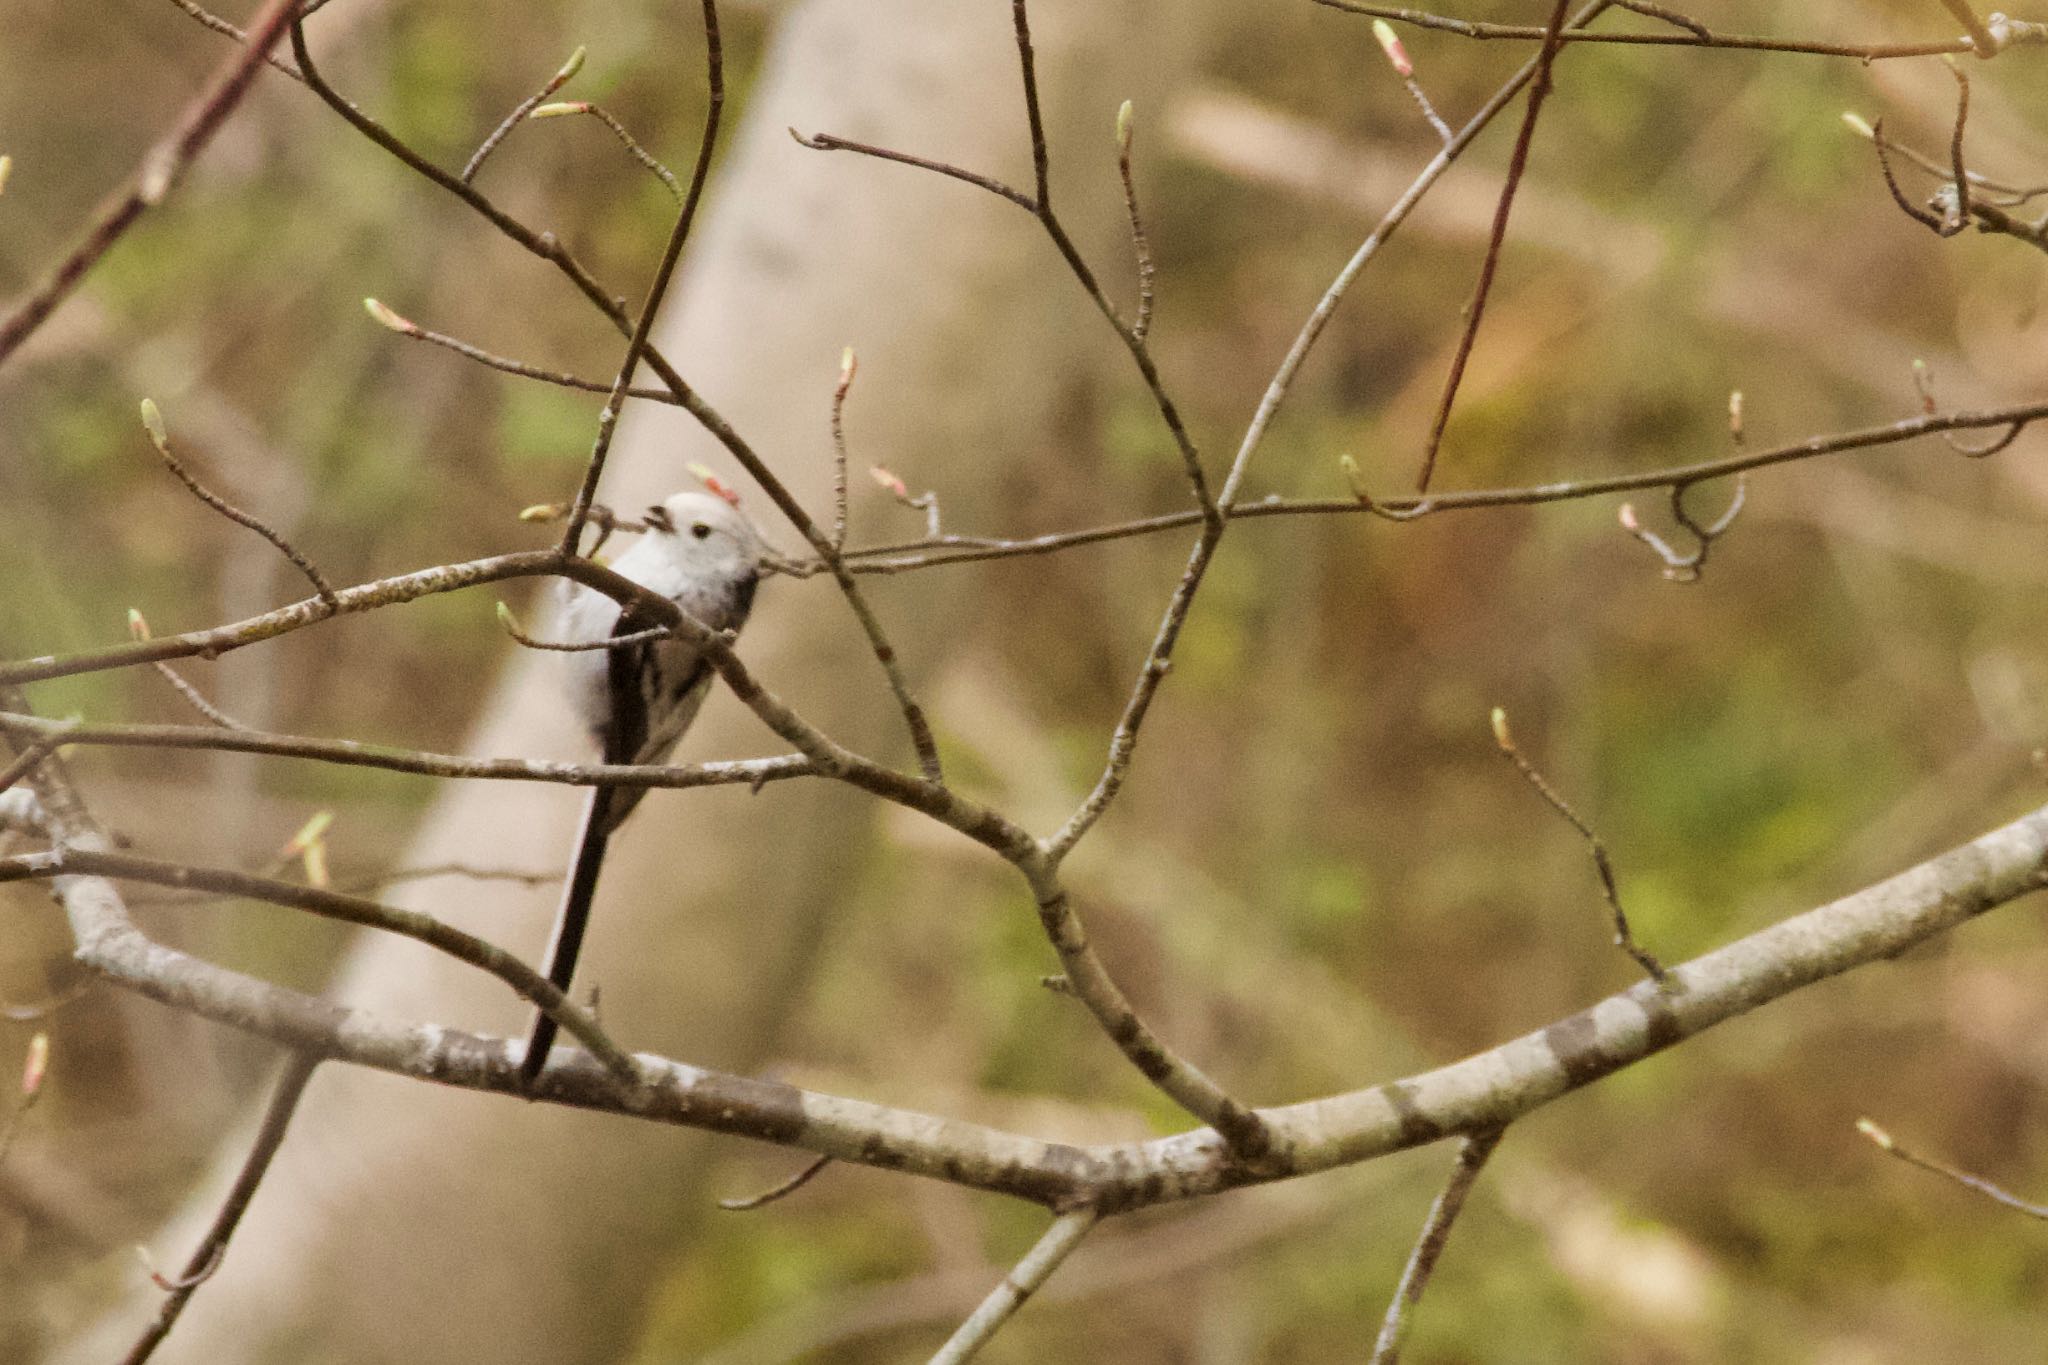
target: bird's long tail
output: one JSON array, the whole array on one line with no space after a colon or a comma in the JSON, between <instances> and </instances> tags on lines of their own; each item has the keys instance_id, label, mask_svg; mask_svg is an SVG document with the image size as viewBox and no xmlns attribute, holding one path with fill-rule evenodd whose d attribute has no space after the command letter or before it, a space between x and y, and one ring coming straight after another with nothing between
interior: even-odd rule
<instances>
[{"instance_id":1,"label":"bird's long tail","mask_svg":"<svg viewBox=\"0 0 2048 1365\"><path fill-rule=\"evenodd\" d=\"M618 822L611 788L593 788L586 806L573 865L564 890L547 955L545 973L550 983L567 992L581 947L609 837ZM544 1013L537 1016L520 1070L522 1079L529 1082L541 1072L557 1032L556 1022Z\"/></svg>"}]
</instances>

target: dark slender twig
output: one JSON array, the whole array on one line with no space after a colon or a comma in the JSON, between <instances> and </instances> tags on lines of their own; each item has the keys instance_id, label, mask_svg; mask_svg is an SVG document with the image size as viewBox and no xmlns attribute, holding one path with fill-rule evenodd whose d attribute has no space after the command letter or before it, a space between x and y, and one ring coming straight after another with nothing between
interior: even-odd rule
<instances>
[{"instance_id":1,"label":"dark slender twig","mask_svg":"<svg viewBox=\"0 0 2048 1365\"><path fill-rule=\"evenodd\" d=\"M222 729L247 731L250 727L216 706L168 663L157 661L152 666L195 711Z\"/></svg>"},{"instance_id":2,"label":"dark slender twig","mask_svg":"<svg viewBox=\"0 0 2048 1365\"><path fill-rule=\"evenodd\" d=\"M1528 89L1525 110L1495 209L1487 245L1472 298L1464 313L1465 323L1446 378L1415 483L1418 493L1427 494L1456 396L1479 331L1505 239L1512 206L1526 170L1530 147L1543 105L1552 87L1552 69L1561 47L1570 0L1555 0Z\"/></svg>"},{"instance_id":3,"label":"dark slender twig","mask_svg":"<svg viewBox=\"0 0 2048 1365\"><path fill-rule=\"evenodd\" d=\"M1886 1153L1907 1163L1936 1174L1991 1199L2001 1205L2035 1219L2048 1220L2048 1204L2036 1204L2018 1198L1994 1183L1942 1162L1918 1154L1900 1145L1887 1131L1865 1117L1857 1122L1857 1130Z\"/></svg>"},{"instance_id":4,"label":"dark slender twig","mask_svg":"<svg viewBox=\"0 0 2048 1365\"><path fill-rule=\"evenodd\" d=\"M509 636L524 647L540 651L559 652L592 652L633 646L672 636L673 632L668 626L656 626L595 641L577 642L547 641L527 634L508 605L501 601L496 604L497 618Z\"/></svg>"},{"instance_id":5,"label":"dark slender twig","mask_svg":"<svg viewBox=\"0 0 2048 1365\"><path fill-rule=\"evenodd\" d=\"M400 335L434 344L499 371L578 391L609 394L613 387L611 381L598 381L560 371L551 370L490 352L454 337L427 329L400 315L375 298L365 298L365 311L382 326ZM629 398L677 405L679 400L666 388L634 385L625 392Z\"/></svg>"},{"instance_id":6,"label":"dark slender twig","mask_svg":"<svg viewBox=\"0 0 2048 1365\"><path fill-rule=\"evenodd\" d=\"M1132 163L1133 111L1130 101L1125 101L1120 108L1116 125L1119 172L1132 242L1137 275L1137 306L1131 329L1140 340L1148 338L1154 307L1154 288L1156 269L1138 203Z\"/></svg>"},{"instance_id":7,"label":"dark slender twig","mask_svg":"<svg viewBox=\"0 0 2048 1365\"><path fill-rule=\"evenodd\" d=\"M964 182L996 195L1030 212L1036 213L1036 204L1031 196L998 180L952 164L825 133L807 135L792 127L787 131L799 144L812 150L829 151L848 151L872 158L910 166Z\"/></svg>"},{"instance_id":8,"label":"dark slender twig","mask_svg":"<svg viewBox=\"0 0 2048 1365\"><path fill-rule=\"evenodd\" d=\"M1702 524L1689 512L1685 496L1696 484L1674 483L1668 490L1672 518L1694 539L1694 548L1689 552L1678 551L1661 537L1640 523L1631 504L1624 503L1618 510L1618 521L1626 531L1651 549L1663 561L1665 578L1672 582L1690 583L1700 581L1712 544L1730 529L1745 506L1747 486L1746 475L1737 473L1735 490L1725 511L1711 523Z\"/></svg>"},{"instance_id":9,"label":"dark slender twig","mask_svg":"<svg viewBox=\"0 0 2048 1365\"><path fill-rule=\"evenodd\" d=\"M599 417L598 428L582 479L565 522L560 548L564 556L576 553L587 512L601 478L626 391L647 350L654 323L695 220L717 142L725 98L722 49L716 0L702 0L701 8L706 46L708 103L697 156L688 187L654 275L639 310L611 393Z\"/></svg>"},{"instance_id":10,"label":"dark slender twig","mask_svg":"<svg viewBox=\"0 0 2048 1365\"><path fill-rule=\"evenodd\" d=\"M1493 734L1498 747L1542 798L1578 832L1587 845L1606 901L1610 909L1614 931L1614 944L1626 952L1653 981L1662 986L1667 984L1667 972L1657 959L1634 941L1619 895L1617 883L1608 851L1596 832L1552 786L1521 752L1514 742L1504 709L1495 707L1491 717Z\"/></svg>"},{"instance_id":11,"label":"dark slender twig","mask_svg":"<svg viewBox=\"0 0 2048 1365\"><path fill-rule=\"evenodd\" d=\"M546 118L582 115L591 117L607 128L637 162L660 180L680 206L686 202L685 191L671 170L637 141L617 118L601 106L589 101L575 101L541 106L528 112L527 118L536 120Z\"/></svg>"},{"instance_id":12,"label":"dark slender twig","mask_svg":"<svg viewBox=\"0 0 2048 1365\"><path fill-rule=\"evenodd\" d=\"M223 1260L229 1242L283 1141L318 1059L305 1052L292 1053L277 1081L250 1151L211 1226L186 1263L185 1271L176 1281L158 1281L168 1292L155 1318L126 1354L122 1365L142 1365L172 1329L196 1289L213 1274Z\"/></svg>"},{"instance_id":13,"label":"dark slender twig","mask_svg":"<svg viewBox=\"0 0 2048 1365\"><path fill-rule=\"evenodd\" d=\"M1062 1214L930 1360L930 1365L962 1365L973 1358L994 1334L1051 1275L1101 1218L1094 1208L1084 1208Z\"/></svg>"},{"instance_id":14,"label":"dark slender twig","mask_svg":"<svg viewBox=\"0 0 2048 1365\"><path fill-rule=\"evenodd\" d=\"M1457 1162L1447 1182L1434 1201L1385 1314L1369 1365L1396 1365L1414 1321L1414 1314L1469 1193L1506 1130L1497 1128L1466 1137L1460 1147Z\"/></svg>"},{"instance_id":15,"label":"dark slender twig","mask_svg":"<svg viewBox=\"0 0 2048 1365\"><path fill-rule=\"evenodd\" d=\"M151 443L164 463L195 497L222 516L258 534L288 559L312 585L319 600L330 612L338 609L333 589L319 570L280 533L259 518L237 507L204 487L171 450L166 424L153 400L143 399L140 406L141 419Z\"/></svg>"},{"instance_id":16,"label":"dark slender twig","mask_svg":"<svg viewBox=\"0 0 2048 1365\"><path fill-rule=\"evenodd\" d=\"M762 1192L753 1196L718 1200L718 1208L728 1211L752 1211L779 1200L799 1190L832 1163L833 1157L821 1155L813 1159L793 1175Z\"/></svg>"},{"instance_id":17,"label":"dark slender twig","mask_svg":"<svg viewBox=\"0 0 2048 1365\"><path fill-rule=\"evenodd\" d=\"M1704 23L1692 17L1645 0L1617 0L1617 7L1656 19L1682 29L1703 40L1711 41L1713 35Z\"/></svg>"},{"instance_id":18,"label":"dark slender twig","mask_svg":"<svg viewBox=\"0 0 2048 1365\"><path fill-rule=\"evenodd\" d=\"M1970 100L1969 78L1961 66L1950 59L1945 63L1959 86L1950 146L1950 161L1954 199L1949 232L1960 232L1971 219L1970 178L1965 164L1963 147ZM1971 15L1970 7L1961 0L1949 0L1951 7ZM1972 13L1973 37L1981 31L1981 25L1976 25ZM1980 56L1989 56L1980 50Z\"/></svg>"},{"instance_id":19,"label":"dark slender twig","mask_svg":"<svg viewBox=\"0 0 2048 1365\"><path fill-rule=\"evenodd\" d=\"M2048 194L2048 183L2031 186L2023 186L1997 180L1975 171L1966 171L1966 179L1975 190L2003 197L2008 206L2015 206ZM1888 140L1887 150L1905 158L1931 175L1946 176L1953 174L1953 163L1945 164L1894 138ZM1856 113L1844 113L1843 121L1853 132L1867 140L1876 141L1875 127Z\"/></svg>"},{"instance_id":20,"label":"dark slender twig","mask_svg":"<svg viewBox=\"0 0 2048 1365\"><path fill-rule=\"evenodd\" d=\"M0 770L0 793L5 793L33 771L38 764L61 746L64 732L74 727L67 723L58 727L52 732L38 737L21 749L13 760Z\"/></svg>"},{"instance_id":21,"label":"dark slender twig","mask_svg":"<svg viewBox=\"0 0 2048 1365\"><path fill-rule=\"evenodd\" d=\"M269 0L252 20L245 49L231 56L180 114L171 131L148 150L127 187L115 193L98 207L80 242L0 320L0 365L7 359L79 285L145 211L163 202L247 91L265 57L294 15L299 0Z\"/></svg>"},{"instance_id":22,"label":"dark slender twig","mask_svg":"<svg viewBox=\"0 0 2048 1365\"><path fill-rule=\"evenodd\" d=\"M247 43L247 35L244 30L190 0L170 0L174 5L205 28L241 43ZM302 77L295 67L279 58L273 53L266 53L263 59L266 64L295 81L302 81Z\"/></svg>"},{"instance_id":23,"label":"dark slender twig","mask_svg":"<svg viewBox=\"0 0 2048 1365\"><path fill-rule=\"evenodd\" d=\"M483 140L459 174L458 179L465 185L473 180L485 162L510 133L536 108L557 92L580 71L586 56L586 48L578 46L563 65L538 89L521 101Z\"/></svg>"},{"instance_id":24,"label":"dark slender twig","mask_svg":"<svg viewBox=\"0 0 2048 1365\"><path fill-rule=\"evenodd\" d=\"M1972 42L1966 38L1907 44L1845 44L1756 35L1709 32L1703 36L1693 25L1682 25L1686 32L1568 32L1565 42L1670 47L1701 47L1840 57L1867 61L1928 56L1972 51ZM1314 0L1325 7L1451 33L1470 39L1544 41L1546 30L1541 26L1473 22L1411 9L1361 3L1357 0ZM2048 38L2048 33L2034 35L2030 30L2047 26L2014 23L2003 44L2008 46L2017 41L2038 42Z\"/></svg>"}]
</instances>

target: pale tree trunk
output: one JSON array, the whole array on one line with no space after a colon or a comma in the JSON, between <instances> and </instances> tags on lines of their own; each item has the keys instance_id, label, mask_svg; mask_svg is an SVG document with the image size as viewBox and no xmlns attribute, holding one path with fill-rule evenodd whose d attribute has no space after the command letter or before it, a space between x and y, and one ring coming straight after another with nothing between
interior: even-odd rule
<instances>
[{"instance_id":1,"label":"pale tree trunk","mask_svg":"<svg viewBox=\"0 0 2048 1365\"><path fill-rule=\"evenodd\" d=\"M843 345L858 346L862 367L852 412L856 476L872 461L945 486L949 514L992 517L991 478L1037 448L1065 385L1120 358L1027 214L990 196L923 173L796 146L787 126L909 147L1031 183L1007 4L937 0L822 0L793 8L769 57L657 343L820 515L829 516L831 467L825 416ZM430 1088L332 1065L317 1072L289 1138L226 1258L156 1358L168 1361L575 1361L613 1358L632 1337L647 1280L706 1207L710 1139L660 1127ZM875 821L873 803L819 781L653 795L612 849L578 988L601 982L604 1021L622 1044L743 1071L768 1059L833 917L844 912ZM1064 203L1112 284L1123 281L1111 127L1120 99L1156 103L1181 80L1229 5L1048 3L1035 6L1041 74ZM909 747L881 676L829 582L767 583L742 649L761 677L843 740L906 763ZM564 861L581 794L551 786L485 782L448 789L405 860L547 867ZM499 985L412 944L380 937L361 943L333 986L335 996L385 1012L510 1034L524 1030L527 1012ZM687 418L642 407L628 415L602 499L631 510L691 482L684 463L702 459L738 488L746 484ZM580 748L554 690L553 661L527 655L509 666L468 746L475 753L574 756ZM536 956L554 905L554 889L439 881L394 897ZM911 675L929 684L943 668L948 625L979 609L945 573L876 593ZM784 748L739 706L715 694L680 757L779 752ZM225 1143L216 1172L151 1244L173 1258L194 1240L242 1155L243 1141ZM139 1297L72 1344L65 1360L112 1360L154 1306ZM876 531L918 529L869 490L862 514ZM746 504L785 548L797 542L758 493Z\"/></svg>"}]
</instances>

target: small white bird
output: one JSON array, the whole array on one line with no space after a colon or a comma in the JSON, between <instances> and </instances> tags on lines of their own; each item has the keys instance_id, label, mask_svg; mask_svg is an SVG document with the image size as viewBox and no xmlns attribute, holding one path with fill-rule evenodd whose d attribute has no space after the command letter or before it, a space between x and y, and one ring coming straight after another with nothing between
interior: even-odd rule
<instances>
[{"instance_id":1,"label":"small white bird","mask_svg":"<svg viewBox=\"0 0 2048 1365\"><path fill-rule=\"evenodd\" d=\"M699 712L715 673L688 638L664 636L630 645L568 653L570 698L608 764L651 764L663 762ZM712 630L737 632L749 615L763 559L760 537L745 517L724 499L705 493L684 492L649 510L641 537L610 566L621 575L673 601L687 614ZM645 793L645 788L592 788L547 957L546 976L565 992L572 978L608 840ZM653 624L620 614L618 603L590 588L571 584L556 629L563 642L586 644L635 633ZM557 1031L553 1019L538 1016L520 1070L529 1082L541 1071Z\"/></svg>"}]
</instances>

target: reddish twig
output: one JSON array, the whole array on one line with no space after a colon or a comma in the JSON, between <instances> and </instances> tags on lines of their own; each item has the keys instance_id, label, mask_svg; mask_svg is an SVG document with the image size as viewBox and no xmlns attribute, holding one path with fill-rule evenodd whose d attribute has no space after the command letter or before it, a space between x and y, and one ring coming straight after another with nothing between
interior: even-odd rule
<instances>
[{"instance_id":1,"label":"reddish twig","mask_svg":"<svg viewBox=\"0 0 2048 1365\"><path fill-rule=\"evenodd\" d=\"M191 1297L222 1263L228 1243L253 1198L285 1136L318 1059L305 1052L293 1052L277 1081L250 1151L210 1227L187 1262L184 1273L174 1281L152 1274L153 1279L168 1292L155 1318L125 1355L122 1365L142 1365L172 1329Z\"/></svg>"},{"instance_id":2,"label":"reddish twig","mask_svg":"<svg viewBox=\"0 0 2048 1365\"><path fill-rule=\"evenodd\" d=\"M1427 493L1456 396L1478 334L1505 239L1510 213L1527 165L1529 151L1542 107L1552 87L1552 68L1560 51L1570 0L1555 0L1529 86L1525 110L1495 209L1487 246L1472 299L1465 312L1465 324L1453 357L1426 444L1416 483L1418 493Z\"/></svg>"},{"instance_id":3,"label":"reddish twig","mask_svg":"<svg viewBox=\"0 0 2048 1365\"><path fill-rule=\"evenodd\" d=\"M188 104L169 133L148 150L130 184L100 205L80 242L0 321L0 365L16 350L79 285L145 211L163 202L247 91L266 55L293 19L299 0L269 0L251 22L244 50L223 63L199 95Z\"/></svg>"}]
</instances>

